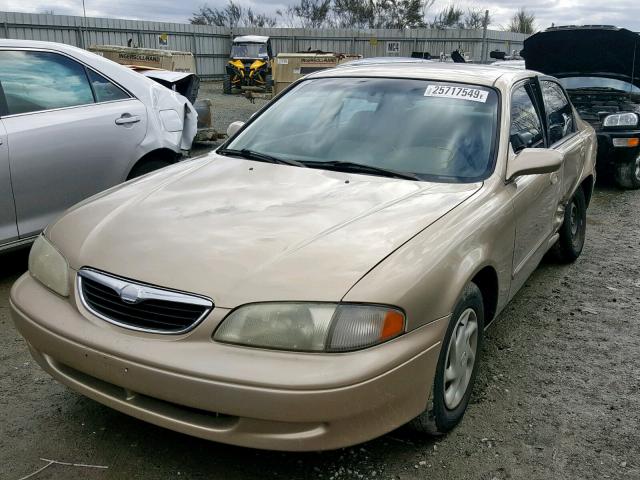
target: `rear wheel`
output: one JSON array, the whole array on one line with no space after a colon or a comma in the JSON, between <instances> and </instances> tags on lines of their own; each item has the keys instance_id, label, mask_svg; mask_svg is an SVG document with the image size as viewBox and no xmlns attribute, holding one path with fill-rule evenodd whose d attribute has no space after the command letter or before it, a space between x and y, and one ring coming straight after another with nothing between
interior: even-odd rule
<instances>
[{"instance_id":1,"label":"rear wheel","mask_svg":"<svg viewBox=\"0 0 640 480\"><path fill-rule=\"evenodd\" d=\"M431 394L425 411L410 423L416 430L434 435L444 434L454 428L462 420L470 399L477 370L481 350L484 326L484 311L482 295L479 289L474 283L470 283L465 289L454 311L448 328L443 340Z\"/></svg>"},{"instance_id":2,"label":"rear wheel","mask_svg":"<svg viewBox=\"0 0 640 480\"><path fill-rule=\"evenodd\" d=\"M133 167L127 179L129 180L146 174L165 167L171 165L172 163L171 161L163 159L156 159L150 158L139 162Z\"/></svg>"},{"instance_id":3,"label":"rear wheel","mask_svg":"<svg viewBox=\"0 0 640 480\"><path fill-rule=\"evenodd\" d=\"M575 261L581 254L584 244L586 233L586 202L583 189L579 187L565 209L564 220L559 232L560 238L553 248L553 253L558 260L564 263L569 263Z\"/></svg>"},{"instance_id":4,"label":"rear wheel","mask_svg":"<svg viewBox=\"0 0 640 480\"><path fill-rule=\"evenodd\" d=\"M619 187L627 189L640 189L640 154L634 158L626 160L615 165L615 181Z\"/></svg>"},{"instance_id":5,"label":"rear wheel","mask_svg":"<svg viewBox=\"0 0 640 480\"><path fill-rule=\"evenodd\" d=\"M231 94L232 90L231 77L229 74L225 74L223 80L223 93L227 94Z\"/></svg>"}]
</instances>

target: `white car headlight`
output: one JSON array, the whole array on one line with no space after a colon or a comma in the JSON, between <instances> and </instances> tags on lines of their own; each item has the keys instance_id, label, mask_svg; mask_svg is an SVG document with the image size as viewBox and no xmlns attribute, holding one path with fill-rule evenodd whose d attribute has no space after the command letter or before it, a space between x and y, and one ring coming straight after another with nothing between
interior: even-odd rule
<instances>
[{"instance_id":1,"label":"white car headlight","mask_svg":"<svg viewBox=\"0 0 640 480\"><path fill-rule=\"evenodd\" d=\"M624 113L612 114L605 117L603 124L604 127L633 127L638 125L639 116L635 113L626 112L628 113Z\"/></svg>"},{"instance_id":2,"label":"white car headlight","mask_svg":"<svg viewBox=\"0 0 640 480\"><path fill-rule=\"evenodd\" d=\"M387 341L403 333L405 328L405 316L400 310L384 306L351 304L307 303L290 303L265 303L245 305L230 313L223 321L212 337L217 341L247 346L296 351L319 352L341 352L361 349Z\"/></svg>"},{"instance_id":3,"label":"white car headlight","mask_svg":"<svg viewBox=\"0 0 640 480\"><path fill-rule=\"evenodd\" d=\"M69 268L66 260L46 239L43 235L40 235L33 244L29 256L28 267L31 275L51 290L65 297L69 295Z\"/></svg>"}]
</instances>

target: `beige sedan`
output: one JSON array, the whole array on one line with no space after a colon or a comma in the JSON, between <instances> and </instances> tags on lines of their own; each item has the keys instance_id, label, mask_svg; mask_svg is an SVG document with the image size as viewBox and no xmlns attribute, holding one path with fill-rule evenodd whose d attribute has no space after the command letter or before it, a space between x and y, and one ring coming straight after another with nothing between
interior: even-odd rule
<instances>
[{"instance_id":1,"label":"beige sedan","mask_svg":"<svg viewBox=\"0 0 640 480\"><path fill-rule=\"evenodd\" d=\"M245 124L233 124L231 138L213 154L136 179L72 208L37 240L30 255L29 271L17 281L11 293L12 314L36 361L52 376L85 396L140 419L201 438L258 448L288 450L332 449L366 441L408 422L427 433L445 433L461 421L470 398L480 358L483 333L551 248L562 262L578 258L585 240L586 210L593 190L596 143L593 129L579 118L557 81L530 71L434 63L424 64L368 65L317 72L299 81Z\"/></svg>"}]
</instances>

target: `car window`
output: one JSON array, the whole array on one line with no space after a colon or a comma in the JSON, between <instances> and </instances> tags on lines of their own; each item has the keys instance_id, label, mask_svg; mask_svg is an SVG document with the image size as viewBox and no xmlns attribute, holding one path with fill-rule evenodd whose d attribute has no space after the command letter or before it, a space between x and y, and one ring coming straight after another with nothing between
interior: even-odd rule
<instances>
[{"instance_id":1,"label":"car window","mask_svg":"<svg viewBox=\"0 0 640 480\"><path fill-rule=\"evenodd\" d=\"M534 105L529 89L523 84L514 89L512 94L510 139L512 147L516 153L525 148L540 148L544 147L544 140L542 123L539 115Z\"/></svg>"},{"instance_id":2,"label":"car window","mask_svg":"<svg viewBox=\"0 0 640 480\"><path fill-rule=\"evenodd\" d=\"M550 81L540 81L541 86L543 101L547 118L547 123L549 143L552 144L575 132L575 127L571 105L561 88L557 83Z\"/></svg>"},{"instance_id":3,"label":"car window","mask_svg":"<svg viewBox=\"0 0 640 480\"><path fill-rule=\"evenodd\" d=\"M130 98L130 96L119 87L108 80L99 74L89 69L87 69L88 75L94 91L97 102L106 102Z\"/></svg>"},{"instance_id":4,"label":"car window","mask_svg":"<svg viewBox=\"0 0 640 480\"><path fill-rule=\"evenodd\" d=\"M405 79L367 78L310 78L294 87L272 104L225 147L238 150L247 149L276 157L314 164L317 169L330 162L353 163L411 174L425 180L448 182L473 182L487 177L494 168L498 107L498 94L491 88L460 83Z\"/></svg>"},{"instance_id":5,"label":"car window","mask_svg":"<svg viewBox=\"0 0 640 480\"><path fill-rule=\"evenodd\" d=\"M89 104L95 101L85 71L84 66L62 55L49 52L21 51L0 51L0 82L3 88L7 102L8 114L17 114L59 108Z\"/></svg>"}]
</instances>

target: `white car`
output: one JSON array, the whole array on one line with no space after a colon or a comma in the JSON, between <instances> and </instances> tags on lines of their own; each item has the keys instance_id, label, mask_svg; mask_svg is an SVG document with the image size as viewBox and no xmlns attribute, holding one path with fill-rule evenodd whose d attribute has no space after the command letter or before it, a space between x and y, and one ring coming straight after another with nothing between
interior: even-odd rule
<instances>
[{"instance_id":1,"label":"white car","mask_svg":"<svg viewBox=\"0 0 640 480\"><path fill-rule=\"evenodd\" d=\"M0 251L31 242L44 227L72 205L94 194L124 181L178 161L183 152L190 150L197 126L197 113L188 99L129 69L88 51L57 43L0 39Z\"/></svg>"}]
</instances>

